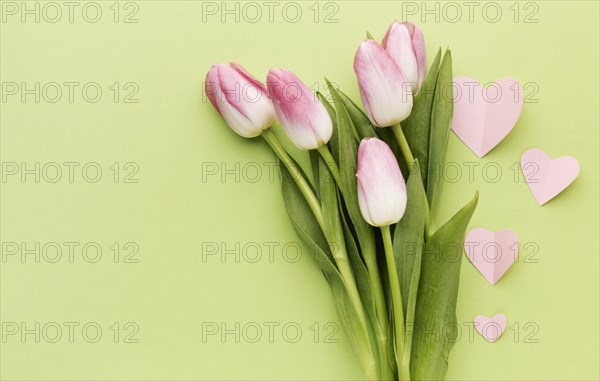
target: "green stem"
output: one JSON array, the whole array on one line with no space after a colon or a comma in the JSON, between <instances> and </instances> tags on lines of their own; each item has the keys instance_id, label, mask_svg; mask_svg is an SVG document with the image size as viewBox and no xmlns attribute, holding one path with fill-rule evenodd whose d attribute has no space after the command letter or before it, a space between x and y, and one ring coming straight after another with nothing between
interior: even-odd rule
<instances>
[{"instance_id":1,"label":"green stem","mask_svg":"<svg viewBox=\"0 0 600 381\"><path fill-rule=\"evenodd\" d=\"M378 347L380 352L382 372L384 381L393 377L392 371L389 363L388 342L388 329L389 331L388 316L385 294L383 288L378 265L375 253L363 251L363 256L364 257L373 291L377 316L381 330L377 335Z\"/></svg>"},{"instance_id":2,"label":"green stem","mask_svg":"<svg viewBox=\"0 0 600 381\"><path fill-rule=\"evenodd\" d=\"M400 123L399 123L391 127L397 141L400 147L401 152L407 165L409 170L411 170L414 162L414 158L411 151L408 143L401 127Z\"/></svg>"},{"instance_id":3,"label":"green stem","mask_svg":"<svg viewBox=\"0 0 600 381\"><path fill-rule=\"evenodd\" d=\"M342 277L347 284L350 296L355 302L357 310L366 324L366 319L356 283L349 261L339 214L339 210L335 208L335 215L329 215L329 225L332 229L324 230L324 232L330 241L334 242L337 247L333 254L339 270ZM318 149L322 157L339 187L340 181L340 173L336 163L326 145L321 145Z\"/></svg>"},{"instance_id":4,"label":"green stem","mask_svg":"<svg viewBox=\"0 0 600 381\"><path fill-rule=\"evenodd\" d=\"M361 323L365 330L365 333L368 332L368 321L365 314L360 296L351 266L350 265L346 247L345 245L343 233L341 230L340 226L331 226L334 228L328 231L324 231L330 243L334 243L336 246L336 250L333 250L334 259L341 277L344 283L350 299L357 313Z\"/></svg>"},{"instance_id":5,"label":"green stem","mask_svg":"<svg viewBox=\"0 0 600 381\"><path fill-rule=\"evenodd\" d=\"M350 298L354 305L361 323L364 328L367 338L370 334L369 320L366 316L354 274L350 263L341 222L340 212L336 202L332 209L327 209L325 204L323 207L323 213L329 230L325 232L327 239L334 244L333 256L341 276L344 282ZM390 375L391 369L384 373L385 370L381 368L381 358L379 363L376 362L377 358L376 354L380 352L380 344L377 340L377 349L370 346L372 350L374 363L374 370L378 373L374 376L376 380L386 379L393 380L393 375ZM333 158L325 146L325 151L322 155L330 172L336 180L338 185L340 180L339 169ZM337 202L337 187L335 191Z\"/></svg>"},{"instance_id":6,"label":"green stem","mask_svg":"<svg viewBox=\"0 0 600 381\"><path fill-rule=\"evenodd\" d=\"M375 251L363 247L363 256L369 274L370 282L372 286L375 300L376 311L382 333L377 336L378 347L380 352L380 359L383 377L389 377L391 374L388 361L387 335L388 331L388 316L385 295L383 288ZM341 181L341 177L339 168L331 153L326 145L322 145L317 149L333 176L343 196L347 199L348 196L344 185Z\"/></svg>"},{"instance_id":7,"label":"green stem","mask_svg":"<svg viewBox=\"0 0 600 381\"><path fill-rule=\"evenodd\" d=\"M387 265L391 292L393 313L394 317L394 325L396 337L395 343L398 366L399 379L407 381L410 380L410 370L405 367L403 363L404 355L405 334L404 317L400 285L398 277L398 273L396 263L389 226L383 226L381 229Z\"/></svg>"},{"instance_id":8,"label":"green stem","mask_svg":"<svg viewBox=\"0 0 600 381\"><path fill-rule=\"evenodd\" d=\"M321 207L309 184L307 182L291 158L282 146L277 138L269 128L262 133L262 135L274 152L284 165L298 186L320 226L322 231L325 232L325 225Z\"/></svg>"},{"instance_id":9,"label":"green stem","mask_svg":"<svg viewBox=\"0 0 600 381\"><path fill-rule=\"evenodd\" d=\"M369 275L373 290L376 303L377 314L380 319L380 322L384 335L387 335L388 328L387 311L385 300L385 295L379 274L379 267L377 262L375 253L371 254L368 253L364 254L365 262L369 271Z\"/></svg>"},{"instance_id":10,"label":"green stem","mask_svg":"<svg viewBox=\"0 0 600 381\"><path fill-rule=\"evenodd\" d=\"M381 379L385 381L395 381L395 376L389 362L388 343L387 333L384 337L377 337L377 341L380 359L379 357L380 364L381 374Z\"/></svg>"},{"instance_id":11,"label":"green stem","mask_svg":"<svg viewBox=\"0 0 600 381\"><path fill-rule=\"evenodd\" d=\"M378 317L380 318L381 327L386 333L388 328L387 315L387 309L385 305L385 296L379 275L379 267L377 264L377 259L374 250L363 250L363 254L369 273L375 296ZM342 193L342 195L347 197L345 188L342 182L338 166L326 145L322 145L317 149L325 162Z\"/></svg>"},{"instance_id":12,"label":"green stem","mask_svg":"<svg viewBox=\"0 0 600 381\"><path fill-rule=\"evenodd\" d=\"M338 249L333 255L339 271L349 296L356 310L362 325L367 330L367 319L364 312L360 296L349 261L345 245L343 233L339 227L334 231L330 231L327 227L320 204L309 185L291 158L282 146L277 138L270 129L263 131L262 135L274 152L284 165L298 186L320 226L324 234L334 241L338 245ZM340 179L339 170L334 160L329 151L325 147L327 158L323 157L338 184ZM368 369L369 377L375 379L379 375L371 373L376 369Z\"/></svg>"}]
</instances>

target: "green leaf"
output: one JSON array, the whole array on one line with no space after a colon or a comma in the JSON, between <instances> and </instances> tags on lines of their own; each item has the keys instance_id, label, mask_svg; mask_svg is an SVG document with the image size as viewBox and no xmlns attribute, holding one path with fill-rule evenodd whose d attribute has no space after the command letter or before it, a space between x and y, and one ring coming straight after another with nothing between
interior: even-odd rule
<instances>
[{"instance_id":1,"label":"green leaf","mask_svg":"<svg viewBox=\"0 0 600 381\"><path fill-rule=\"evenodd\" d=\"M456 307L460 276L461 261L463 256L465 231L478 202L478 194L476 193L474 199L461 209L426 242L422 257L421 272L417 301L411 361L411 378L417 380L442 380L447 372L449 352L457 338L457 328Z\"/></svg>"},{"instance_id":2,"label":"green leaf","mask_svg":"<svg viewBox=\"0 0 600 381\"><path fill-rule=\"evenodd\" d=\"M345 241L348 255L357 285L365 311L371 323L373 330L371 337L373 346L376 347L377 345L376 341L378 336L383 335L382 328L378 321L374 293L367 268L360 255L360 252L343 211L341 212ZM344 209L343 208L340 201L340 209Z\"/></svg>"},{"instance_id":3,"label":"green leaf","mask_svg":"<svg viewBox=\"0 0 600 381\"><path fill-rule=\"evenodd\" d=\"M375 39L372 34L368 31L366 31L366 35L367 39L374 40L375 40Z\"/></svg>"},{"instance_id":4,"label":"green leaf","mask_svg":"<svg viewBox=\"0 0 600 381\"><path fill-rule=\"evenodd\" d=\"M344 103L339 92L328 82L329 90L332 96L336 112L338 142L337 147L337 156L334 152L340 171L340 181L339 188L350 219L349 228L354 228L360 249L360 252L368 270L372 286L379 277L377 267L377 260L374 230L363 218L358 205L358 197L357 182L355 174L357 167L357 140L355 136L356 128ZM377 298L377 316L380 320L380 327L384 327L381 319L386 319L385 304ZM383 329L376 328L376 334L385 337ZM356 110L360 111L355 105Z\"/></svg>"},{"instance_id":5,"label":"green leaf","mask_svg":"<svg viewBox=\"0 0 600 381\"><path fill-rule=\"evenodd\" d=\"M328 144L330 148L335 159L338 160L337 154L338 152L338 132L336 111L329 101L319 92L317 92L317 96L319 100L323 103L332 121L333 129L332 136ZM315 150L310 151L314 152Z\"/></svg>"},{"instance_id":6,"label":"green leaf","mask_svg":"<svg viewBox=\"0 0 600 381\"><path fill-rule=\"evenodd\" d=\"M318 167L320 181L318 185L321 197L321 205L327 231L325 233L333 252L335 258L337 254L342 254L345 258L346 254L346 250L338 204L338 200L337 187L334 179L331 175L327 166L323 159L319 156Z\"/></svg>"},{"instance_id":7,"label":"green leaf","mask_svg":"<svg viewBox=\"0 0 600 381\"><path fill-rule=\"evenodd\" d=\"M282 183L282 191L287 213L295 229L303 241L309 248L309 252L313 254L315 262L319 265L322 270L329 272L334 270L337 271L333 257L328 243L316 219L294 180L284 165L279 161ZM301 173L303 171L298 167Z\"/></svg>"},{"instance_id":8,"label":"green leaf","mask_svg":"<svg viewBox=\"0 0 600 381\"><path fill-rule=\"evenodd\" d=\"M338 188L323 158L319 158L319 176L321 180L319 184L321 197L321 205L325 223L326 234L332 254L338 269L350 292L355 291L351 295L361 316L370 337L375 337L371 327L368 323L363 312L369 315L372 303L374 308L374 297L369 282L368 273L358 253L358 249L346 222L341 216L339 207L341 202L338 198Z\"/></svg>"},{"instance_id":9,"label":"green leaf","mask_svg":"<svg viewBox=\"0 0 600 381\"><path fill-rule=\"evenodd\" d=\"M319 226L303 196L284 165L280 163L280 169L282 177L282 190L287 212L294 228L304 243L310 248L310 252L314 254L316 262L320 267L332 290L333 298L340 321L357 357L363 368L368 379L377 379L378 373L376 358L371 345L369 334L350 297L345 283L336 267L330 248Z\"/></svg>"},{"instance_id":10,"label":"green leaf","mask_svg":"<svg viewBox=\"0 0 600 381\"><path fill-rule=\"evenodd\" d=\"M394 231L394 238L393 243L402 295L403 309L405 313L405 320L408 324L409 316L409 312L413 314L410 318L411 322L413 321L414 311L414 303L416 299L420 272L421 254L423 249L425 225L428 214L428 209L426 196L420 175L419 162L415 160L412 171L407 183L407 200L409 200L403 217L397 224Z\"/></svg>"},{"instance_id":11,"label":"green leaf","mask_svg":"<svg viewBox=\"0 0 600 381\"><path fill-rule=\"evenodd\" d=\"M410 147L414 157L421 163L421 174L423 183L426 185L427 177L429 150L429 140L431 116L432 105L437 82L441 55L441 49L439 49L423 83L419 91L415 96L413 102L413 108L408 119L402 123L402 128Z\"/></svg>"},{"instance_id":12,"label":"green leaf","mask_svg":"<svg viewBox=\"0 0 600 381\"><path fill-rule=\"evenodd\" d=\"M326 273L324 274L330 285L335 303L338 316L351 345L365 373L365 379L370 380L376 380L380 379L378 368L375 355L371 349L369 339L364 330L357 317L343 282L339 276L333 276Z\"/></svg>"},{"instance_id":13,"label":"green leaf","mask_svg":"<svg viewBox=\"0 0 600 381\"><path fill-rule=\"evenodd\" d=\"M311 169L313 176L313 186L315 189L315 195L320 202L321 198L320 193L320 189L319 185L321 180L319 170L319 162L320 156L316 150L309 150L309 156L311 165Z\"/></svg>"},{"instance_id":14,"label":"green leaf","mask_svg":"<svg viewBox=\"0 0 600 381\"><path fill-rule=\"evenodd\" d=\"M414 322L419 283L421 274L422 253L424 244L424 235L428 213L428 208L426 195L423 185L418 160L415 159L411 173L407 183L407 197L409 201L404 215L395 228L393 245L398 269L403 307L405 315L406 337L407 342L411 344L414 331ZM408 367L412 349L411 345L406 345L401 363Z\"/></svg>"},{"instance_id":15,"label":"green leaf","mask_svg":"<svg viewBox=\"0 0 600 381\"><path fill-rule=\"evenodd\" d=\"M364 138L373 137L377 137L375 130L370 121L363 111L345 94L340 89L336 88L326 79L325 79L330 92L335 103L341 102L348 113L354 127L354 131L356 132L355 139L359 142Z\"/></svg>"},{"instance_id":16,"label":"green leaf","mask_svg":"<svg viewBox=\"0 0 600 381\"><path fill-rule=\"evenodd\" d=\"M357 141L353 138L354 125L344 104L340 97L339 92L334 89L331 83L327 82L335 105L337 125L338 147L337 157L341 180L341 184L338 184L344 200L349 216L357 235L363 256L367 253L372 253L375 249L375 241L372 227L364 220L360 211L358 203L358 198L357 181L355 176L357 168L357 154L358 148Z\"/></svg>"},{"instance_id":17,"label":"green leaf","mask_svg":"<svg viewBox=\"0 0 600 381\"><path fill-rule=\"evenodd\" d=\"M338 135L337 118L335 110L329 101L328 102L324 95L317 91L317 96L325 107L332 121L333 129L332 136L328 144L333 155L334 159L338 160L337 153L338 155ZM313 173L317 173L315 180L315 185L320 181L334 181L334 180L331 174L328 170L324 172L320 173L319 164L321 157L317 150L310 150L309 153L313 169ZM320 188L317 184L316 188ZM323 178L319 178L320 175Z\"/></svg>"},{"instance_id":18,"label":"green leaf","mask_svg":"<svg viewBox=\"0 0 600 381\"><path fill-rule=\"evenodd\" d=\"M452 60L450 50L446 50L441 64L435 91L431 117L428 170L427 187L427 195L431 211L430 222L434 227L436 226L439 207L438 206L443 184L440 174L445 163L445 158L449 134L453 115L453 106L452 83L453 79L452 68Z\"/></svg>"},{"instance_id":19,"label":"green leaf","mask_svg":"<svg viewBox=\"0 0 600 381\"><path fill-rule=\"evenodd\" d=\"M332 122L335 123L335 110L328 100L326 98L321 92L317 91L316 94L319 100L324 106L332 119Z\"/></svg>"}]
</instances>

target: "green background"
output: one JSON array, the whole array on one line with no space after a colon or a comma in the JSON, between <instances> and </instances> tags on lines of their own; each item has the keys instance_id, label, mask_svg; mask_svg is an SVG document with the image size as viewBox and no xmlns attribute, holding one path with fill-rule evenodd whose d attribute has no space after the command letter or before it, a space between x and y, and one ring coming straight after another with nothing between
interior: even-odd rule
<instances>
[{"instance_id":1,"label":"green background","mask_svg":"<svg viewBox=\"0 0 600 381\"><path fill-rule=\"evenodd\" d=\"M361 379L361 373L343 331L333 332L338 322L327 284L305 249L297 262L283 257L294 257L298 241L284 211L277 175L269 176L275 158L261 139L244 140L229 130L203 96L203 79L212 62L238 61L262 80L271 66L291 69L313 88L323 89L325 75L357 100L358 91L352 68L353 55L367 28L380 39L393 18L406 18L422 25L430 60L439 46L452 48L455 75L470 75L485 84L508 75L531 85L524 90L530 95L516 126L502 143L480 160L451 133L447 158L463 170L459 180L446 183L444 214L447 218L479 189L481 198L471 226L515 230L521 243L521 258L495 287L490 285L464 260L458 308L458 323L467 324L478 314L505 313L509 327L499 342L490 345L475 333L472 338L466 325L451 355L448 380L486 380L599 379L599 133L599 5L594 1L495 2L503 13L496 23L494 9L478 3L470 20L467 6L460 1L461 19L447 3L438 3L439 15L425 14L419 1L417 14L404 17L402 1L295 2L303 14L298 22L283 18L280 2L271 23L264 5L262 19L252 23L253 10L239 3L248 13L237 22L231 14L223 23L218 14L204 19L201 1L139 1L131 5L119 3L119 22L114 22L113 2L98 1L103 15L97 24L82 19L83 1L75 10L73 23L65 13L57 23L9 16L1 23L1 81L27 85L71 82L98 82L104 93L97 103L87 102L77 90L72 104L64 93L57 103L9 95L1 103L1 155L4 176L1 195L1 318L3 329L0 370L2 379L333 379ZM572 154L581 164L581 175L564 193L539 208L514 164L526 149L539 147L553 157ZM72 264L65 250L58 263L7 254L10 241L20 244L79 242ZM66 327L57 343L29 335L6 335L7 327L24 323L31 329L37 321L54 338L50 323L76 322L73 343L69 342ZM234 335L202 337L204 322L246 327L237 344ZM49 171L36 184L34 176L7 175L7 165L24 163L32 169L37 161ZM137 103L125 103L123 98L132 88L121 91L115 104L110 85L134 82L138 85ZM71 183L65 171L59 181L51 184L52 163L79 162ZM102 248L102 257L94 264L81 259L81 246L94 241ZM102 178L94 184L83 179L80 168L91 161L102 168ZM80 328L91 321L102 328L102 336L96 344L85 341ZM234 255L206 255L210 243L223 244L241 256L238 264ZM137 263L123 263L126 242L138 244ZM302 328L302 336L293 344L294 329L282 334L284 324ZM493 183L494 170L482 171L485 164L501 167L502 175ZM271 343L265 322L278 324ZM121 22L137 6L136 23ZM124 176L137 167L136 182L125 182ZM111 247L115 241L122 250L117 264ZM135 326L137 343L123 342ZM252 343L257 323L263 330L258 342ZM120 169L118 182L113 178L115 161ZM468 165L476 165L472 179L468 175ZM253 263L257 245L262 256ZM115 344L115 322L121 324ZM270 259L269 245L276 246ZM435 10L435 1L425 5Z\"/></svg>"}]
</instances>

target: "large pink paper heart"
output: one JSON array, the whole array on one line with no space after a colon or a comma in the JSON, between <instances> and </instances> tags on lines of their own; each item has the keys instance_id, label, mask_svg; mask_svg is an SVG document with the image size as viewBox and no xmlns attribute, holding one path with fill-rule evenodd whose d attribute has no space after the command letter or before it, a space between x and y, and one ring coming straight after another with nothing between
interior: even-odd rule
<instances>
[{"instance_id":1,"label":"large pink paper heart","mask_svg":"<svg viewBox=\"0 0 600 381\"><path fill-rule=\"evenodd\" d=\"M514 127L521 112L523 101L523 92L518 82L511 78L504 78L485 88L474 79L467 77L456 77L454 81L453 91L454 95L454 115L451 128L462 141L480 158L486 154L499 143Z\"/></svg>"},{"instance_id":2,"label":"large pink paper heart","mask_svg":"<svg viewBox=\"0 0 600 381\"><path fill-rule=\"evenodd\" d=\"M483 276L493 285L501 278L516 260L518 255L518 242L516 234L511 230L502 230L495 233L489 230L482 228L475 228L469 232L465 240L465 251L468 258Z\"/></svg>"},{"instance_id":3,"label":"large pink paper heart","mask_svg":"<svg viewBox=\"0 0 600 381\"><path fill-rule=\"evenodd\" d=\"M561 192L575 180L579 173L580 169L579 163L574 157L568 156L562 156L552 160L549 156L539 149L530 149L523 154L521 158L521 165L525 180L539 205L543 205Z\"/></svg>"},{"instance_id":4,"label":"large pink paper heart","mask_svg":"<svg viewBox=\"0 0 600 381\"><path fill-rule=\"evenodd\" d=\"M491 319L483 315L477 315L474 319L474 324L476 329L480 334L483 337L489 342L494 342L498 340L504 331L507 321L505 315L501 314L495 314Z\"/></svg>"}]
</instances>

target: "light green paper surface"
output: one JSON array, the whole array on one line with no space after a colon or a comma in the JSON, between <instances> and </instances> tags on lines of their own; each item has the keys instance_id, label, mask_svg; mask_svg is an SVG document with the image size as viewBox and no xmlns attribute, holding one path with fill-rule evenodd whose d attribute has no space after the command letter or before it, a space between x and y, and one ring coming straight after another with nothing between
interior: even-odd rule
<instances>
[{"instance_id":1,"label":"light green paper surface","mask_svg":"<svg viewBox=\"0 0 600 381\"><path fill-rule=\"evenodd\" d=\"M262 80L271 66L291 69L312 88L325 92L324 75L358 101L358 91L351 65L356 48L368 29L380 40L392 18L406 18L421 25L431 59L439 46L452 48L455 76L471 76L485 83L510 75L525 85L526 103L514 131L481 160L451 133L447 160L457 164L447 168L443 217L448 217L480 190L480 202L470 226L495 230L513 228L521 241L520 261L493 287L464 259L457 315L463 331L451 354L449 380L594 380L599 378L599 93L599 7L596 1L563 1L478 3L471 16L465 3L458 2L459 20L453 4L427 2L428 15L422 2L369 1L277 3L269 23L269 9L258 1L263 17L254 24L256 6L238 2L240 20L206 12L223 4L188 1L145 1L117 3L98 1L102 14L96 24L83 19L84 1L74 9L72 24L61 1L62 18L52 24L56 11L36 2L26 2L29 9L40 6L40 23L11 9L25 3L2 1L0 40L2 189L0 230L2 244L0 316L2 323L0 377L7 380L54 379L232 380L245 379L334 380L361 379L361 373L343 331L336 331L337 319L327 284L305 248L295 260L300 246L284 210L274 157L263 140L244 140L228 129L203 95L203 78L213 62L237 61ZM564 193L540 208L533 198L516 163L528 148L540 148L552 156L573 155L581 165L581 175ZM505 313L509 326L500 341L491 345L469 327L474 315ZM103 95L96 104L85 100L80 91L89 81L99 84ZM9 95L11 83L33 89L40 82L39 104L33 95ZM238 334L212 335L203 338L207 328L225 324L230 330L240 323ZM31 248L40 243L40 264L33 254L14 253L13 243ZM32 169L39 162L39 184L33 173L21 178L11 162ZM30 329L40 322L39 344L33 332L21 337L22 322ZM78 82L72 103L65 82ZM54 244L62 247L62 257L53 264ZM64 91L57 103L47 101L56 96L54 82ZM94 245L102 249L101 259L92 264ZM99 182L90 182L97 166L103 171ZM138 103L123 102L135 88ZM78 242L71 260L66 242ZM95 327L102 328L102 336L94 344ZM70 343L68 323L77 324ZM66 162L75 168L71 183ZM140 248L133 258L125 258L136 246ZM63 175L53 184L58 165ZM56 340L56 326L62 327L62 336ZM88 5L88 20L97 17ZM114 82L121 88L115 101ZM495 24L496 7L503 13ZM81 254L87 243L88 262ZM120 249L116 264L114 241ZM498 167L503 174L493 183ZM235 1L226 5L235 12Z\"/></svg>"}]
</instances>

